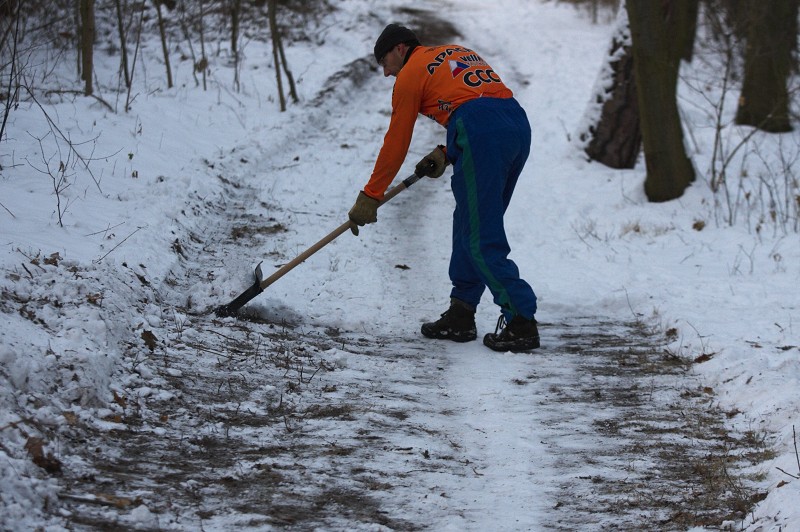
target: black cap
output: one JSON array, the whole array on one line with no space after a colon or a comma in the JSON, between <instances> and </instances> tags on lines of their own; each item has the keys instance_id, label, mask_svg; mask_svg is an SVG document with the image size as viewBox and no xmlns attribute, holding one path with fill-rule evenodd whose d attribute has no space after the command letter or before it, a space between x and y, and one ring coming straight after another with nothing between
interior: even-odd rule
<instances>
[{"instance_id":1,"label":"black cap","mask_svg":"<svg viewBox=\"0 0 800 532\"><path fill-rule=\"evenodd\" d=\"M388 52L398 44L408 42L418 45L420 44L415 34L410 29L398 24L393 23L388 25L377 39L374 49L374 53L376 61L380 61Z\"/></svg>"}]
</instances>

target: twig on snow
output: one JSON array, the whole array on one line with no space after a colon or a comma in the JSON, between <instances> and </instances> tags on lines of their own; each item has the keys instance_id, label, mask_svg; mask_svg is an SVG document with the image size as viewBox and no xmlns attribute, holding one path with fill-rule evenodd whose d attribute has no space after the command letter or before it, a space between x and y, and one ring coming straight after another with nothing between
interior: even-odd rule
<instances>
[{"instance_id":1,"label":"twig on snow","mask_svg":"<svg viewBox=\"0 0 800 532\"><path fill-rule=\"evenodd\" d=\"M94 182L99 192L102 192L99 181L94 175L89 166L91 161L94 160L90 157L85 157L77 151L75 145L69 137L63 133L38 100L30 88L26 87L25 88L32 100L40 110L47 121L51 129L58 136L67 142L70 150L82 164Z\"/></svg>"},{"instance_id":2,"label":"twig on snow","mask_svg":"<svg viewBox=\"0 0 800 532\"><path fill-rule=\"evenodd\" d=\"M12 218L16 219L16 217L13 212L11 212L1 201L0 203L0 207L1 207L12 216Z\"/></svg>"},{"instance_id":3,"label":"twig on snow","mask_svg":"<svg viewBox=\"0 0 800 532\"><path fill-rule=\"evenodd\" d=\"M796 434L795 430L795 426L793 424L793 434L795 453L798 466L798 472L800 475L800 454L798 454L798 447Z\"/></svg>"},{"instance_id":4,"label":"twig on snow","mask_svg":"<svg viewBox=\"0 0 800 532\"><path fill-rule=\"evenodd\" d=\"M44 95L49 96L53 94L67 94L83 96L87 96L83 90L54 89L50 89L45 91ZM94 94L87 95L93 98L107 108L110 112L115 113L114 108L110 104L100 97Z\"/></svg>"},{"instance_id":5,"label":"twig on snow","mask_svg":"<svg viewBox=\"0 0 800 532\"><path fill-rule=\"evenodd\" d=\"M114 251L132 236L145 227L140 226L110 250L100 258L92 261L95 264L99 264L103 260L111 253Z\"/></svg>"},{"instance_id":6,"label":"twig on snow","mask_svg":"<svg viewBox=\"0 0 800 532\"><path fill-rule=\"evenodd\" d=\"M779 467L775 468L794 479L800 480L800 454L798 451L797 437L794 424L793 426L793 437L795 453L796 458L798 466L798 476L791 474Z\"/></svg>"}]
</instances>

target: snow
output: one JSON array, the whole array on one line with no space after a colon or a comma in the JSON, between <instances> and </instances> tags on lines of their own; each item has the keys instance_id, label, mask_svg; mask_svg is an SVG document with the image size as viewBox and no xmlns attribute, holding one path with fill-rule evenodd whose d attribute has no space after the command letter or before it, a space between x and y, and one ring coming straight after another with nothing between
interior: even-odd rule
<instances>
[{"instance_id":1,"label":"snow","mask_svg":"<svg viewBox=\"0 0 800 532\"><path fill-rule=\"evenodd\" d=\"M159 362L138 354L167 347L170 340L201 343L205 332L191 313L227 302L250 285L253 268L261 260L266 273L337 228L368 178L387 125L392 81L371 70L364 80L329 85L331 76L370 53L374 37L386 21L401 19L402 1L347 0L320 26L318 42L294 42L286 49L302 101L279 114L270 47L250 40L245 48L241 92L232 91L232 74L225 57L215 57L208 92L194 85L189 61L172 63L177 87L166 89L155 43L147 43L130 113L109 88L117 86L116 59L98 53L99 93L117 112L90 98L36 94L58 130L48 124L41 109L27 98L11 114L0 148L0 286L3 318L0 327L0 471L0 525L4 529L61 529L69 511L58 512L60 481L33 464L24 446L30 434L50 434L77 422L110 431L125 408L122 402L169 401L172 391L160 387ZM539 297L538 321L555 324L582 316L610 322L641 319L660 331L676 330L668 349L691 360L706 355L689 376L711 390L731 429L764 434L776 455L760 466L759 490L769 493L743 522L728 524L742 530L800 530L795 429L800 409L800 312L797 180L800 133L753 136L728 165L730 202L710 189L716 103L725 96L724 124L732 122L736 91L721 95L699 60L684 67L680 93L683 118L698 179L678 201L650 204L643 195L644 161L633 170L615 170L587 162L575 145L614 25L613 19L593 25L584 13L556 3L500 1L446 3L447 17L463 35L457 40L479 51L513 89L534 126L532 153L506 218L513 257ZM479 344L435 346L448 363L441 368L418 352L419 359L370 361L343 348L323 353L342 379L376 380L386 366L426 376L407 391L425 397L426 424L446 424L474 460L496 457L476 478L430 474L429 482L448 496L422 500L409 488L407 497L436 530L540 530L548 513L544 495L558 480L556 448L593 449L591 435L550 432L542 426L560 407L539 404L548 387L514 387L512 379L558 366L543 357L491 353ZM379 338L417 338L420 322L434 318L447 307L451 198L447 177L421 181L380 209L378 223L363 229L358 239L346 234L268 288L250 305L266 318ZM256 237L263 244L245 257L237 246L208 249L196 243L216 231L233 211L243 225L272 230ZM420 119L401 179L445 133L433 123ZM160 527L157 515L138 503L129 510L128 527ZM479 333L491 332L498 313L487 294L478 312ZM723 148L730 154L749 129L725 125ZM223 529L249 521L247 514L215 517L205 528ZM60 193L60 215L52 178L63 160L69 187ZM795 186L771 206L769 196L792 178ZM53 72L64 84L74 84L69 64ZM410 436L396 448L425 446ZM89 168L72 152L61 134L69 138ZM58 457L57 441L44 448ZM435 417L445 409L458 415Z\"/></svg>"}]
</instances>

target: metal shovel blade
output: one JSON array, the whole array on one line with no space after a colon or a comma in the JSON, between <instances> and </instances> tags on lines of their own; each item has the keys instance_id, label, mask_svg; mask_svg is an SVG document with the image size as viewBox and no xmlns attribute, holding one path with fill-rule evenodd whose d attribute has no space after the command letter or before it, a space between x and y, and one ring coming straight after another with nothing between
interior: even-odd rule
<instances>
[{"instance_id":1,"label":"metal shovel blade","mask_svg":"<svg viewBox=\"0 0 800 532\"><path fill-rule=\"evenodd\" d=\"M238 310L251 300L260 294L264 290L261 286L263 276L261 268L261 263L259 263L255 269L254 276L256 281L248 289L227 305L222 305L216 308L214 312L217 317L226 317L235 316Z\"/></svg>"},{"instance_id":2,"label":"metal shovel blade","mask_svg":"<svg viewBox=\"0 0 800 532\"><path fill-rule=\"evenodd\" d=\"M216 308L214 312L218 317L226 317L235 316L238 310L273 283L352 227L352 222L348 220L296 257L265 279L263 279L260 262L255 271L255 283L230 303ZM392 198L418 181L422 177L412 173L400 183L389 190L384 194L384 198L380 205L384 204Z\"/></svg>"}]
</instances>

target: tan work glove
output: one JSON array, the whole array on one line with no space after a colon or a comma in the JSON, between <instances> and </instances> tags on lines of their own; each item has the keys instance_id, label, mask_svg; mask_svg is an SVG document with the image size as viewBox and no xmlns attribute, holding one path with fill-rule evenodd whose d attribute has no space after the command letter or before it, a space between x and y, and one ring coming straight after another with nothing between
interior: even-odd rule
<instances>
[{"instance_id":1,"label":"tan work glove","mask_svg":"<svg viewBox=\"0 0 800 532\"><path fill-rule=\"evenodd\" d=\"M377 212L380 202L377 200L368 196L362 191L359 194L355 203L348 214L351 222L351 230L353 234L357 236L359 232L358 226L362 226L366 224L375 223L377 220Z\"/></svg>"},{"instance_id":2,"label":"tan work glove","mask_svg":"<svg viewBox=\"0 0 800 532\"><path fill-rule=\"evenodd\" d=\"M439 178L443 173L448 163L444 149L444 146L439 145L431 153L423 158L416 166L415 173L419 176L425 176L433 178Z\"/></svg>"}]
</instances>

